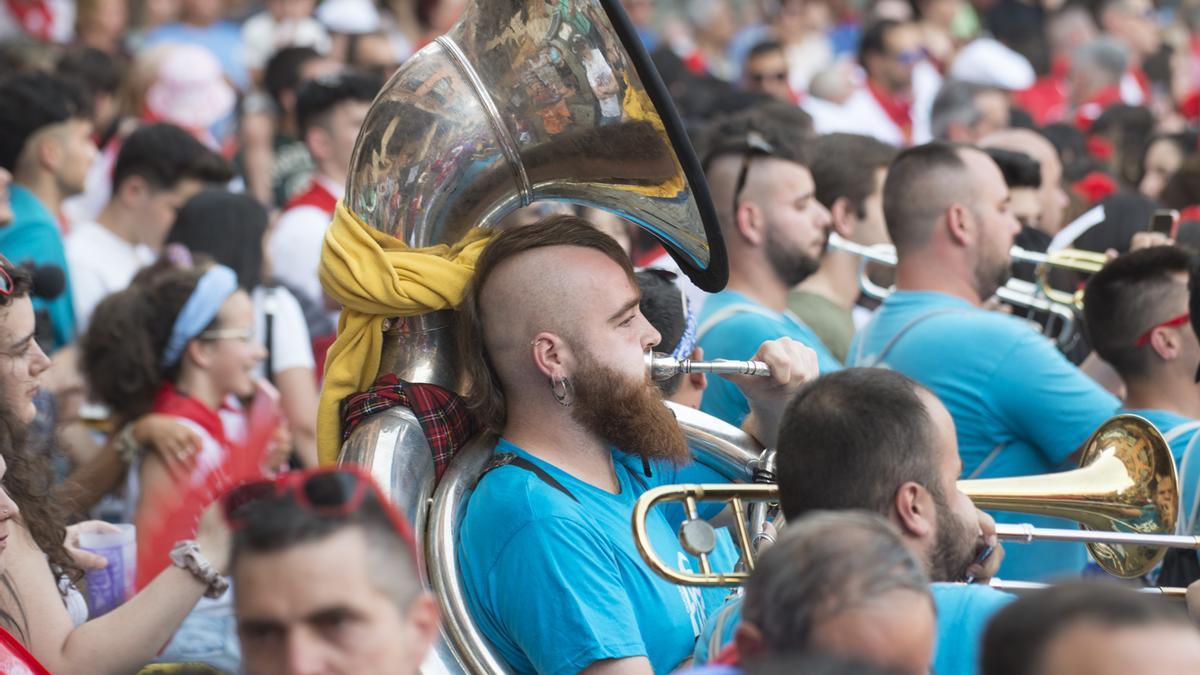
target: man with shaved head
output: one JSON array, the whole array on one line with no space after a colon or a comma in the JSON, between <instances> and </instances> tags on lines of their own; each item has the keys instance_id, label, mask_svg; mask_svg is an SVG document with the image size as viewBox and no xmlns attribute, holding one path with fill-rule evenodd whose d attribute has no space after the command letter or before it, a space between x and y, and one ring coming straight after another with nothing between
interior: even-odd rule
<instances>
[{"instance_id":1,"label":"man with shaved head","mask_svg":"<svg viewBox=\"0 0 1200 675\"><path fill-rule=\"evenodd\" d=\"M705 169L729 258L729 282L727 288L706 300L698 320L697 340L707 358L747 360L761 342L786 336L817 350L822 373L838 369L842 364L814 330L788 308L789 291L818 270L832 222L829 210L818 200L813 175L808 169L798 133L765 107L750 110L722 122L710 131ZM731 424L740 425L751 409L744 394L729 381L713 380L705 392L700 409Z\"/></svg>"},{"instance_id":2,"label":"man with shaved head","mask_svg":"<svg viewBox=\"0 0 1200 675\"><path fill-rule=\"evenodd\" d=\"M717 473L691 465L684 437L656 387L646 376L643 353L659 341L659 334L640 313L638 291L629 259L616 242L577 217L555 216L529 226L502 231L488 245L476 264L476 275L461 307L460 348L471 406L501 438L466 507L462 522L459 562L469 611L513 672L646 674L671 671L687 659L707 614L718 607L725 592L680 587L663 580L643 563L633 539L631 521L634 501L651 487L678 482L724 481ZM787 396L816 375L816 354L792 340L778 340L761 346L755 356L771 365L772 378L735 378L752 402L751 425L770 441ZM656 552L672 566L695 569L675 534L683 514L663 508L652 510L647 526Z\"/></svg>"},{"instance_id":3,"label":"man with shaved head","mask_svg":"<svg viewBox=\"0 0 1200 675\"><path fill-rule=\"evenodd\" d=\"M1041 173L1041 182L1039 193L1041 200L1041 217L1035 222L1026 223L1052 238L1062 228L1064 212L1069 202L1069 198L1062 185L1063 169L1061 159L1053 144L1040 134L1028 129L1007 129L990 134L979 141L981 148L995 148L1023 153L1031 157L1038 162Z\"/></svg>"},{"instance_id":4,"label":"man with shaved head","mask_svg":"<svg viewBox=\"0 0 1200 675\"><path fill-rule=\"evenodd\" d=\"M904 373L936 393L954 418L965 478L1035 475L1068 468L1074 452L1116 409L1119 402L1070 363L1044 336L1016 317L981 308L1010 275L1010 248L1019 226L1009 207L1009 194L999 167L983 152L974 148L935 143L903 151L891 166L884 186L883 207L888 229L897 251L896 290L852 342L849 360L856 364L885 366ZM1034 580L1079 572L1084 563L1083 547L1074 544L1041 543L1011 547L1000 571L1005 577ZM1029 522L1050 527L1071 527L1068 521L1001 513L998 522Z\"/></svg>"}]
</instances>

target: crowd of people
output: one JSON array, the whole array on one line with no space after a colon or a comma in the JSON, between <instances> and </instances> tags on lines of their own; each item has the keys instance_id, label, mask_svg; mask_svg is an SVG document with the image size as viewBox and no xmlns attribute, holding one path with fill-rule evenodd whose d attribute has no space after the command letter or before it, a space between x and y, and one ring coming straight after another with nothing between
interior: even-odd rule
<instances>
[{"instance_id":1,"label":"crowd of people","mask_svg":"<svg viewBox=\"0 0 1200 675\"><path fill-rule=\"evenodd\" d=\"M1178 549L1138 579L1115 579L1077 542L1000 543L997 522L1074 528L1065 518L981 511L959 487L961 478L1022 478L1073 469L1093 432L1119 412L1140 415L1161 433L1178 468L1178 493L1158 508L1179 534L1200 535L1200 141L1200 4L1195 0L620 0L638 40L660 75L699 161L729 266L725 289L708 294L689 278L669 243L600 208L536 202L454 252L471 268L455 306L460 391L390 379L337 404L344 439L363 416L397 403L413 408L432 446L454 449L480 429L496 433L495 449L461 509L455 552L463 604L498 662L520 673L930 673L993 675L1200 671L1200 556ZM3 0L0 20L0 673L415 673L443 635L440 603L427 588L421 529L362 468L323 466L318 401L332 347L357 310L340 306L324 263L365 119L391 75L458 20L466 0ZM729 477L695 461L674 413L692 407L773 451L782 525L754 533L761 554L743 590L678 586L645 563L629 523L639 497L658 485L728 482ZM598 94L596 122L615 126L639 100L606 52L579 53L580 68L543 64ZM644 525L649 542L672 565L691 572L700 563L677 532L686 518L728 524L728 510L657 508ZM645 376L647 349L686 359L762 360L771 376L682 374L654 383ZM1098 271L1045 271L1013 258L1014 246L1034 254L1090 250ZM122 564L134 571L114 610L98 610L96 573ZM136 556L120 560L84 544L135 524ZM999 578L1058 584L1018 597L992 585ZM735 565L732 539L718 527L714 565ZM1136 590L1153 586L1190 587L1182 604ZM593 7L571 17L586 35L602 12ZM546 129L585 123L564 105Z\"/></svg>"}]
</instances>

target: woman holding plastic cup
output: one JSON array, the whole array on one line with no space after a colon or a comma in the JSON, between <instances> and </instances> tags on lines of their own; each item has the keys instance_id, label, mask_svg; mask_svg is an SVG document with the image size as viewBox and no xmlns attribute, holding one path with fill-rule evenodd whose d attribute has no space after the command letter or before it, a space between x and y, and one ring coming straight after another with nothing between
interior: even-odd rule
<instances>
[{"instance_id":1,"label":"woman holding plastic cup","mask_svg":"<svg viewBox=\"0 0 1200 675\"><path fill-rule=\"evenodd\" d=\"M141 587L179 553L176 540L191 538L199 512L220 492L240 482L260 478L287 459L272 452L288 446L277 442L281 418L271 415L261 424L250 422L255 409L246 410L239 401L255 396L260 389L253 374L266 352L255 338L253 305L248 294L239 288L235 272L221 265L178 269L162 264L142 273L131 287L104 300L96 310L86 336L82 361L92 392L122 419L133 419L150 412L167 415L191 429L201 440L201 449L186 476L170 472L160 456L148 453L133 468L141 482L136 519L138 547L137 580ZM240 668L240 650L230 594L201 601L163 651L163 660L207 663L229 673Z\"/></svg>"},{"instance_id":2,"label":"woman holding plastic cup","mask_svg":"<svg viewBox=\"0 0 1200 675\"><path fill-rule=\"evenodd\" d=\"M138 594L107 615L77 626L68 610L49 564L65 570L69 577L78 578L80 570L64 544L67 536L63 518L50 494L47 456L27 446L27 431L36 413L33 401L49 360L33 339L34 315L29 295L31 284L29 276L0 256L0 457L7 461L2 487L19 509L6 515L2 499L0 510L0 627L55 675L134 672L160 650L203 594L217 585L215 580L228 564L229 549L228 534L217 507L206 511L192 543L206 563L192 565L204 573L197 573L185 566L168 566ZM32 673L43 672L26 664Z\"/></svg>"}]
</instances>

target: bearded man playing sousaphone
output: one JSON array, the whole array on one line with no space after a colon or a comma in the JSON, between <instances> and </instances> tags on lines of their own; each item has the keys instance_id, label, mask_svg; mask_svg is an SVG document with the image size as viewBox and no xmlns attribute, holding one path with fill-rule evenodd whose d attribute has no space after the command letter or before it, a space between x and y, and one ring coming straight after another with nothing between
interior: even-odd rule
<instances>
[{"instance_id":1,"label":"bearded man playing sousaphone","mask_svg":"<svg viewBox=\"0 0 1200 675\"><path fill-rule=\"evenodd\" d=\"M577 217L556 216L529 226L500 232L481 254L462 312L458 336L471 406L502 437L468 504L461 527L459 563L471 615L509 666L519 673L644 673L669 671L686 662L706 615L718 607L726 592L683 588L665 581L645 566L634 544L630 522L635 500L650 487L677 482L725 482L717 473L693 465L681 430L645 372L643 354L660 336L638 310L638 293L630 261L616 242ZM817 374L816 353L797 342L785 339L764 343L754 358L771 366L772 378L735 377L753 404L747 428L769 444L787 397ZM679 544L671 511L652 510L648 528L657 550L690 570L692 563Z\"/></svg>"}]
</instances>

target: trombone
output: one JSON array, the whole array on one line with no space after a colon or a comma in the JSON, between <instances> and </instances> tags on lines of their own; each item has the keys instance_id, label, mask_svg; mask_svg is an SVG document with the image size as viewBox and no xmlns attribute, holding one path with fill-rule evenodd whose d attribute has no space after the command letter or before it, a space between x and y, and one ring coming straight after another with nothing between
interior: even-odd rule
<instances>
[{"instance_id":1,"label":"trombone","mask_svg":"<svg viewBox=\"0 0 1200 675\"><path fill-rule=\"evenodd\" d=\"M1078 470L1037 476L959 481L958 485L980 508L1054 516L1078 521L1083 530L1039 528L1028 525L996 525L999 538L1026 543L1043 539L1085 542L1096 562L1111 575L1133 579L1153 569L1165 554L1165 547L1200 549L1200 537L1174 535L1179 503L1179 487L1175 464L1166 440L1145 418L1126 414L1109 419L1091 435L1082 452ZM650 568L671 582L692 586L734 586L743 584L754 568L755 553L747 520L748 504L777 502L779 496L777 484L664 485L647 491L636 502L632 516L635 545ZM678 533L682 547L698 559L700 572L680 570L668 564L654 551L647 533L647 518L650 508L668 502L682 502L686 518ZM714 570L710 557L716 546L716 530L698 515L698 503L716 501L728 504L734 514L734 535L741 557L740 569L730 571Z\"/></svg>"},{"instance_id":2,"label":"trombone","mask_svg":"<svg viewBox=\"0 0 1200 675\"><path fill-rule=\"evenodd\" d=\"M996 293L996 297L1006 304L1042 313L1048 317L1044 330L1045 334L1053 336L1061 349L1066 350L1072 347L1077 335L1077 312L1082 310L1083 298L1082 290L1071 293L1053 288L1048 275L1055 269L1091 275L1100 270L1107 261L1107 255L1078 249L1067 249L1051 253L1040 253L1013 246L1009 251L1013 261L1035 265L1035 283L1011 277ZM898 262L894 246L887 244L864 245L846 239L835 233L830 233L826 249L849 253L859 257L858 280L860 291L866 296L882 302L894 289L882 286L872 281L868 272L869 263L893 268Z\"/></svg>"}]
</instances>

